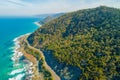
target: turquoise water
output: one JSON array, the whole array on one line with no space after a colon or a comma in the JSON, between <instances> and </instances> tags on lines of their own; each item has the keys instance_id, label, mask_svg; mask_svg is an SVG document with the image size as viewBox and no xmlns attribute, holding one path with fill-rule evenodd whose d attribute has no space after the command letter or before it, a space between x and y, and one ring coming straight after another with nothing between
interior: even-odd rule
<instances>
[{"instance_id":1,"label":"turquoise water","mask_svg":"<svg viewBox=\"0 0 120 80\"><path fill-rule=\"evenodd\" d=\"M10 80L10 78L17 77L20 79L21 76L25 75L25 71L23 70L24 66L27 63L20 61L19 62L19 63L16 67L15 65L15 61L14 63L12 59L11 58L13 57L14 51L13 53L14 48L15 44L14 46L14 42L13 40L17 37L24 34L33 32L34 31L39 27L37 26L33 23L40 20L40 18L35 18L21 17L23 18L16 17L12 18L8 17L10 18L0 18L0 80Z\"/></svg>"}]
</instances>

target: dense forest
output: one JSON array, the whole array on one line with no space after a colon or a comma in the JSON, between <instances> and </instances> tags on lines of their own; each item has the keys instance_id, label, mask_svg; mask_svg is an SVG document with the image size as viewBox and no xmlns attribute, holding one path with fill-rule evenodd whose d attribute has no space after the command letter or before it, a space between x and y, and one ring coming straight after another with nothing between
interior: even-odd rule
<instances>
[{"instance_id":1,"label":"dense forest","mask_svg":"<svg viewBox=\"0 0 120 80\"><path fill-rule=\"evenodd\" d=\"M74 12L68 13L49 22L41 27L28 37L28 42L33 46L42 50L51 51L51 54L61 63L65 63L65 64L79 67L82 71L82 73L79 78L81 80L119 80L120 78L120 9L113 8L102 6L99 7L91 9L87 9L81 10Z\"/></svg>"}]
</instances>

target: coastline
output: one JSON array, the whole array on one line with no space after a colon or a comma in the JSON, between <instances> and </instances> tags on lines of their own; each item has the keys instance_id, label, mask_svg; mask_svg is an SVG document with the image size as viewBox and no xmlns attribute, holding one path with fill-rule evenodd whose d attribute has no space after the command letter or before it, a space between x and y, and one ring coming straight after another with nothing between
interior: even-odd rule
<instances>
[{"instance_id":1,"label":"coastline","mask_svg":"<svg viewBox=\"0 0 120 80\"><path fill-rule=\"evenodd\" d=\"M19 49L27 59L33 63L33 75L32 80L37 80L42 79L40 80L45 80L44 77L44 72L39 72L39 67L38 69L39 64L38 66L39 63L37 59L35 58L37 57L35 57L29 53L26 53L23 47L25 47L21 44L25 43L26 44L25 42L28 41L26 39L28 35L25 35L19 39L21 47L20 45L20 49ZM45 67L45 70L49 71L51 73L51 77L53 77L50 79L54 80L60 80L60 77L52 70L50 66L46 63L45 58L43 54L40 50L33 47L28 44L28 42L27 42L28 46L33 49L39 52L42 60L43 60L42 68L43 67ZM52 78L53 78L54 79L52 79Z\"/></svg>"},{"instance_id":2,"label":"coastline","mask_svg":"<svg viewBox=\"0 0 120 80\"><path fill-rule=\"evenodd\" d=\"M34 22L34 24L38 26L38 27L43 26L38 22Z\"/></svg>"},{"instance_id":3,"label":"coastline","mask_svg":"<svg viewBox=\"0 0 120 80\"><path fill-rule=\"evenodd\" d=\"M27 58L20 49L21 49L20 42L20 38L25 36L23 35L22 35L18 37L13 40L13 41L15 45L15 49L13 50L14 54L13 54L12 58L11 58L14 63L14 66L19 66L19 62L21 58L25 57L26 58L22 60L24 64L25 62L26 64L25 63L24 68L18 69L13 71L8 75L15 75L17 73L23 72L23 71L26 73L22 74L21 74L15 77L11 78L8 79L11 80L17 80L19 77L19 80L21 80L24 76L25 80L27 79L31 80L31 78L33 75L33 62L32 62L28 59ZM29 35L30 33L26 34L24 35ZM26 77L26 75L27 75L27 76Z\"/></svg>"},{"instance_id":4,"label":"coastline","mask_svg":"<svg viewBox=\"0 0 120 80\"><path fill-rule=\"evenodd\" d=\"M26 34L24 35L20 37L19 36L18 42L19 40L19 44L20 46L19 51L22 52L23 56L32 63L30 69L32 69L27 71L32 73L32 76L29 77L31 78L27 77L27 79L35 80L39 80L35 78L42 78L39 76L39 72L37 71L39 71L37 67L38 67L38 62L36 58L30 54L25 52L24 47L22 44L22 43L24 40L29 34Z\"/></svg>"},{"instance_id":5,"label":"coastline","mask_svg":"<svg viewBox=\"0 0 120 80\"><path fill-rule=\"evenodd\" d=\"M31 46L30 45L27 41L26 38L31 34L29 33L18 37L15 39L14 40L15 44L16 42L18 47L17 48L17 53L18 51L17 55L14 56L17 56L13 58L13 59L23 56L30 62L29 66L30 65L28 69L30 69L26 72L30 73L31 76L26 76L28 77L24 80L28 79L26 80L40 80L38 79L43 80L44 80L44 73L43 72L39 72L39 67L38 69L39 65L37 64L39 64L38 59L37 61L36 57L31 54L26 52L24 49L24 45L22 45L27 43L28 46L34 49L40 53L41 57L42 58L44 62L43 61L42 67L45 67L45 70L49 71L52 77L49 79L54 80L60 80L60 77L55 73L56 72L52 70L50 66L49 66L45 60L45 56L44 55L40 50L35 48ZM41 25L37 22L35 22L36 25L40 27ZM18 54L19 53L21 54Z\"/></svg>"}]
</instances>

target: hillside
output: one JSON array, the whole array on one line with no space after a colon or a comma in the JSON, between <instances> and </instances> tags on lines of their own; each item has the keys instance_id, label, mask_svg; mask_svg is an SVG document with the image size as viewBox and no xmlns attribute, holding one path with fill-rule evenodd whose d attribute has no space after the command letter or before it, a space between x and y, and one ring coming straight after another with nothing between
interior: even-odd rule
<instances>
[{"instance_id":1,"label":"hillside","mask_svg":"<svg viewBox=\"0 0 120 80\"><path fill-rule=\"evenodd\" d=\"M38 22L42 25L50 21L63 15L65 13L59 13L57 14L50 14L46 16L48 17L46 17L41 21Z\"/></svg>"},{"instance_id":2,"label":"hillside","mask_svg":"<svg viewBox=\"0 0 120 80\"><path fill-rule=\"evenodd\" d=\"M41 27L28 37L28 42L33 46L44 51L52 52L50 53L61 63L65 63L66 65L70 65L75 66L80 68L82 72L82 74L80 74L79 79L84 80L119 80L120 78L120 9L113 8L102 6L99 7L91 9L87 9L76 11L77 12L68 13L60 17L49 22Z\"/></svg>"}]
</instances>

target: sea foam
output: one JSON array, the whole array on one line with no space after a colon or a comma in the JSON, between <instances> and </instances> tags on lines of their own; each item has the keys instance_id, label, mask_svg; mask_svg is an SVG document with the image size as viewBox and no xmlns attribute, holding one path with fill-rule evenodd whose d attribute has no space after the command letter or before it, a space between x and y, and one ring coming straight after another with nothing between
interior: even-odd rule
<instances>
[{"instance_id":1,"label":"sea foam","mask_svg":"<svg viewBox=\"0 0 120 80\"><path fill-rule=\"evenodd\" d=\"M12 78L9 78L9 80L22 80L22 78L26 75L24 74L20 74Z\"/></svg>"},{"instance_id":2,"label":"sea foam","mask_svg":"<svg viewBox=\"0 0 120 80\"><path fill-rule=\"evenodd\" d=\"M14 75L20 73L24 71L24 69L16 69L18 70L13 70L10 74L10 75Z\"/></svg>"},{"instance_id":3,"label":"sea foam","mask_svg":"<svg viewBox=\"0 0 120 80\"><path fill-rule=\"evenodd\" d=\"M23 60L23 63L27 61L27 63L25 63L23 68L20 68L20 69L15 69L15 70L13 70L11 73L9 73L9 75L12 75L12 76L17 75L15 77L9 78L9 80L22 80L23 77L25 77L27 79L31 80L32 75L33 76L33 67L32 67L33 66L33 63L28 60L27 59ZM14 66L18 67L20 64L19 63L20 58L24 56L22 52L19 51L19 48L20 48L20 42L19 42L19 39L25 35L20 36L20 37L18 37L13 40L15 45L13 52L15 53L13 55L11 59L14 62ZM20 74L24 72L26 72L24 74ZM27 34L26 35L29 35L30 33ZM27 77L26 75L28 75ZM25 76L26 76L26 77Z\"/></svg>"}]
</instances>

